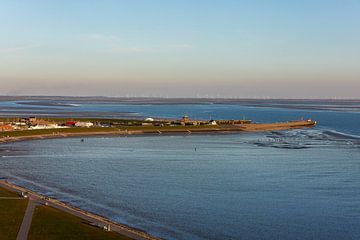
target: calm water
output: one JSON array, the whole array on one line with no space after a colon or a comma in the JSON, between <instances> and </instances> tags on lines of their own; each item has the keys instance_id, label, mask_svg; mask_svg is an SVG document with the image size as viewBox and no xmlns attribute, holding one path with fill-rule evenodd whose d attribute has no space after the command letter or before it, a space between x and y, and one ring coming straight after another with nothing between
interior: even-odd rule
<instances>
[{"instance_id":1,"label":"calm water","mask_svg":"<svg viewBox=\"0 0 360 240\"><path fill-rule=\"evenodd\" d=\"M210 114L221 118L237 118L244 114L257 121L290 120L302 116L315 119L321 124L313 129L263 133L210 135L192 135L101 138L86 138L84 144L78 139L39 140L0 145L0 176L9 178L15 182L80 207L145 230L155 235L168 239L360 239L360 116L359 112L323 111L250 107L227 105L202 105L116 106L122 110L131 109L140 116L163 116L173 117L180 112L186 112L197 117L208 118ZM98 106L91 106L95 111L99 111Z\"/></svg>"}]
</instances>

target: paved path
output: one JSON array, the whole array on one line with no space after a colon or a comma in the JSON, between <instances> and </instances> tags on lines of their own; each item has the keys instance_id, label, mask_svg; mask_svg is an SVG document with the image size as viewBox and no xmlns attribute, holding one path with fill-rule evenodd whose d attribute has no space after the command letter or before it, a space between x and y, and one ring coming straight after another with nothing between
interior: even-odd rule
<instances>
[{"instance_id":1,"label":"paved path","mask_svg":"<svg viewBox=\"0 0 360 240\"><path fill-rule=\"evenodd\" d=\"M29 197L29 201L22 224L20 230L18 234L17 240L26 240L31 224L32 216L35 209L37 205L41 205L46 204L57 209L71 214L75 216L79 217L92 223L96 226L102 227L110 225L112 231L116 232L129 237L135 240L159 240L159 238L155 238L140 230L135 229L122 224L116 223L109 220L101 216L90 213L77 208L72 207L61 202L57 200L45 197L41 195L5 181L0 181L0 186L1 186L13 191L23 192L27 192Z\"/></svg>"},{"instance_id":2,"label":"paved path","mask_svg":"<svg viewBox=\"0 0 360 240\"><path fill-rule=\"evenodd\" d=\"M17 236L16 240L27 240L28 235L31 225L33 214L37 204L33 199L29 199L28 205L19 231Z\"/></svg>"}]
</instances>

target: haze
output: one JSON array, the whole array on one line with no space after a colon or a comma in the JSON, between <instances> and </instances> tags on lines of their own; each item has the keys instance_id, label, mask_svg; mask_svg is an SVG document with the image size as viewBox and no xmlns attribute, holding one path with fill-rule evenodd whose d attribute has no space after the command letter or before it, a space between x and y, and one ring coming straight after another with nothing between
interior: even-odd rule
<instances>
[{"instance_id":1,"label":"haze","mask_svg":"<svg viewBox=\"0 0 360 240\"><path fill-rule=\"evenodd\" d=\"M360 98L360 2L355 0L282 1L196 0L116 0L38 1L2 0L0 4L0 95L69 95L177 97L241 97L304 98Z\"/></svg>"}]
</instances>

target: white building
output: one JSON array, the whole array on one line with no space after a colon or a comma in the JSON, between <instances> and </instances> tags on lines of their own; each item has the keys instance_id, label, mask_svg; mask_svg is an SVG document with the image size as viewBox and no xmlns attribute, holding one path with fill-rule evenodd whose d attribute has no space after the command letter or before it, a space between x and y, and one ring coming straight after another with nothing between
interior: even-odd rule
<instances>
[{"instance_id":1,"label":"white building","mask_svg":"<svg viewBox=\"0 0 360 240\"><path fill-rule=\"evenodd\" d=\"M145 121L149 122L153 122L155 120L152 118L146 118Z\"/></svg>"},{"instance_id":2,"label":"white building","mask_svg":"<svg viewBox=\"0 0 360 240\"><path fill-rule=\"evenodd\" d=\"M29 130L33 130L48 129L54 129L67 128L69 127L64 126L60 126L56 124L50 124L46 125L42 124L39 124L35 126L31 126L30 125Z\"/></svg>"},{"instance_id":3,"label":"white building","mask_svg":"<svg viewBox=\"0 0 360 240\"><path fill-rule=\"evenodd\" d=\"M217 122L214 120L212 120L208 123L211 125L217 125Z\"/></svg>"},{"instance_id":4,"label":"white building","mask_svg":"<svg viewBox=\"0 0 360 240\"><path fill-rule=\"evenodd\" d=\"M90 127L94 126L94 124L90 122L76 122L75 125L77 127Z\"/></svg>"}]
</instances>

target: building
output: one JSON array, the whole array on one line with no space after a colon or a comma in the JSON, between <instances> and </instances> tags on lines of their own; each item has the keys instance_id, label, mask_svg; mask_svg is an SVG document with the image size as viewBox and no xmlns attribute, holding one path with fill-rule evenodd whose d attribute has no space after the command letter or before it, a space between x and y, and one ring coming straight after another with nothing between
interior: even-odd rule
<instances>
[{"instance_id":1,"label":"building","mask_svg":"<svg viewBox=\"0 0 360 240\"><path fill-rule=\"evenodd\" d=\"M184 115L182 118L182 120L184 123L188 123L190 120L190 119L188 115Z\"/></svg>"},{"instance_id":2,"label":"building","mask_svg":"<svg viewBox=\"0 0 360 240\"><path fill-rule=\"evenodd\" d=\"M34 124L36 123L37 119L36 117L31 117L27 118L21 118L20 121L21 123L25 123L29 125Z\"/></svg>"},{"instance_id":3,"label":"building","mask_svg":"<svg viewBox=\"0 0 360 240\"><path fill-rule=\"evenodd\" d=\"M30 126L29 129L32 130L47 129L52 129L63 128L65 127L59 126L56 124L37 124L33 126Z\"/></svg>"},{"instance_id":4,"label":"building","mask_svg":"<svg viewBox=\"0 0 360 240\"><path fill-rule=\"evenodd\" d=\"M74 121L67 121L65 124L65 126L67 126L71 127L75 126L76 122Z\"/></svg>"},{"instance_id":5,"label":"building","mask_svg":"<svg viewBox=\"0 0 360 240\"><path fill-rule=\"evenodd\" d=\"M210 120L209 123L211 125L218 125L216 121L214 120Z\"/></svg>"},{"instance_id":6,"label":"building","mask_svg":"<svg viewBox=\"0 0 360 240\"><path fill-rule=\"evenodd\" d=\"M152 122L155 120L152 118L147 118L143 121Z\"/></svg>"},{"instance_id":7,"label":"building","mask_svg":"<svg viewBox=\"0 0 360 240\"><path fill-rule=\"evenodd\" d=\"M184 126L188 124L189 124L190 120L189 116L185 114L182 118L180 122L180 124Z\"/></svg>"},{"instance_id":8,"label":"building","mask_svg":"<svg viewBox=\"0 0 360 240\"><path fill-rule=\"evenodd\" d=\"M218 120L217 123L219 124L234 125L245 124L249 124L253 122L250 120Z\"/></svg>"},{"instance_id":9,"label":"building","mask_svg":"<svg viewBox=\"0 0 360 240\"><path fill-rule=\"evenodd\" d=\"M92 127L95 125L93 123L89 122L76 122L75 125L77 127L89 127L87 128Z\"/></svg>"},{"instance_id":10,"label":"building","mask_svg":"<svg viewBox=\"0 0 360 240\"><path fill-rule=\"evenodd\" d=\"M0 132L11 131L15 130L13 129L15 128L10 125L0 125Z\"/></svg>"},{"instance_id":11,"label":"building","mask_svg":"<svg viewBox=\"0 0 360 240\"><path fill-rule=\"evenodd\" d=\"M35 117L29 117L28 120L31 124L35 124L37 122L37 118Z\"/></svg>"}]
</instances>

